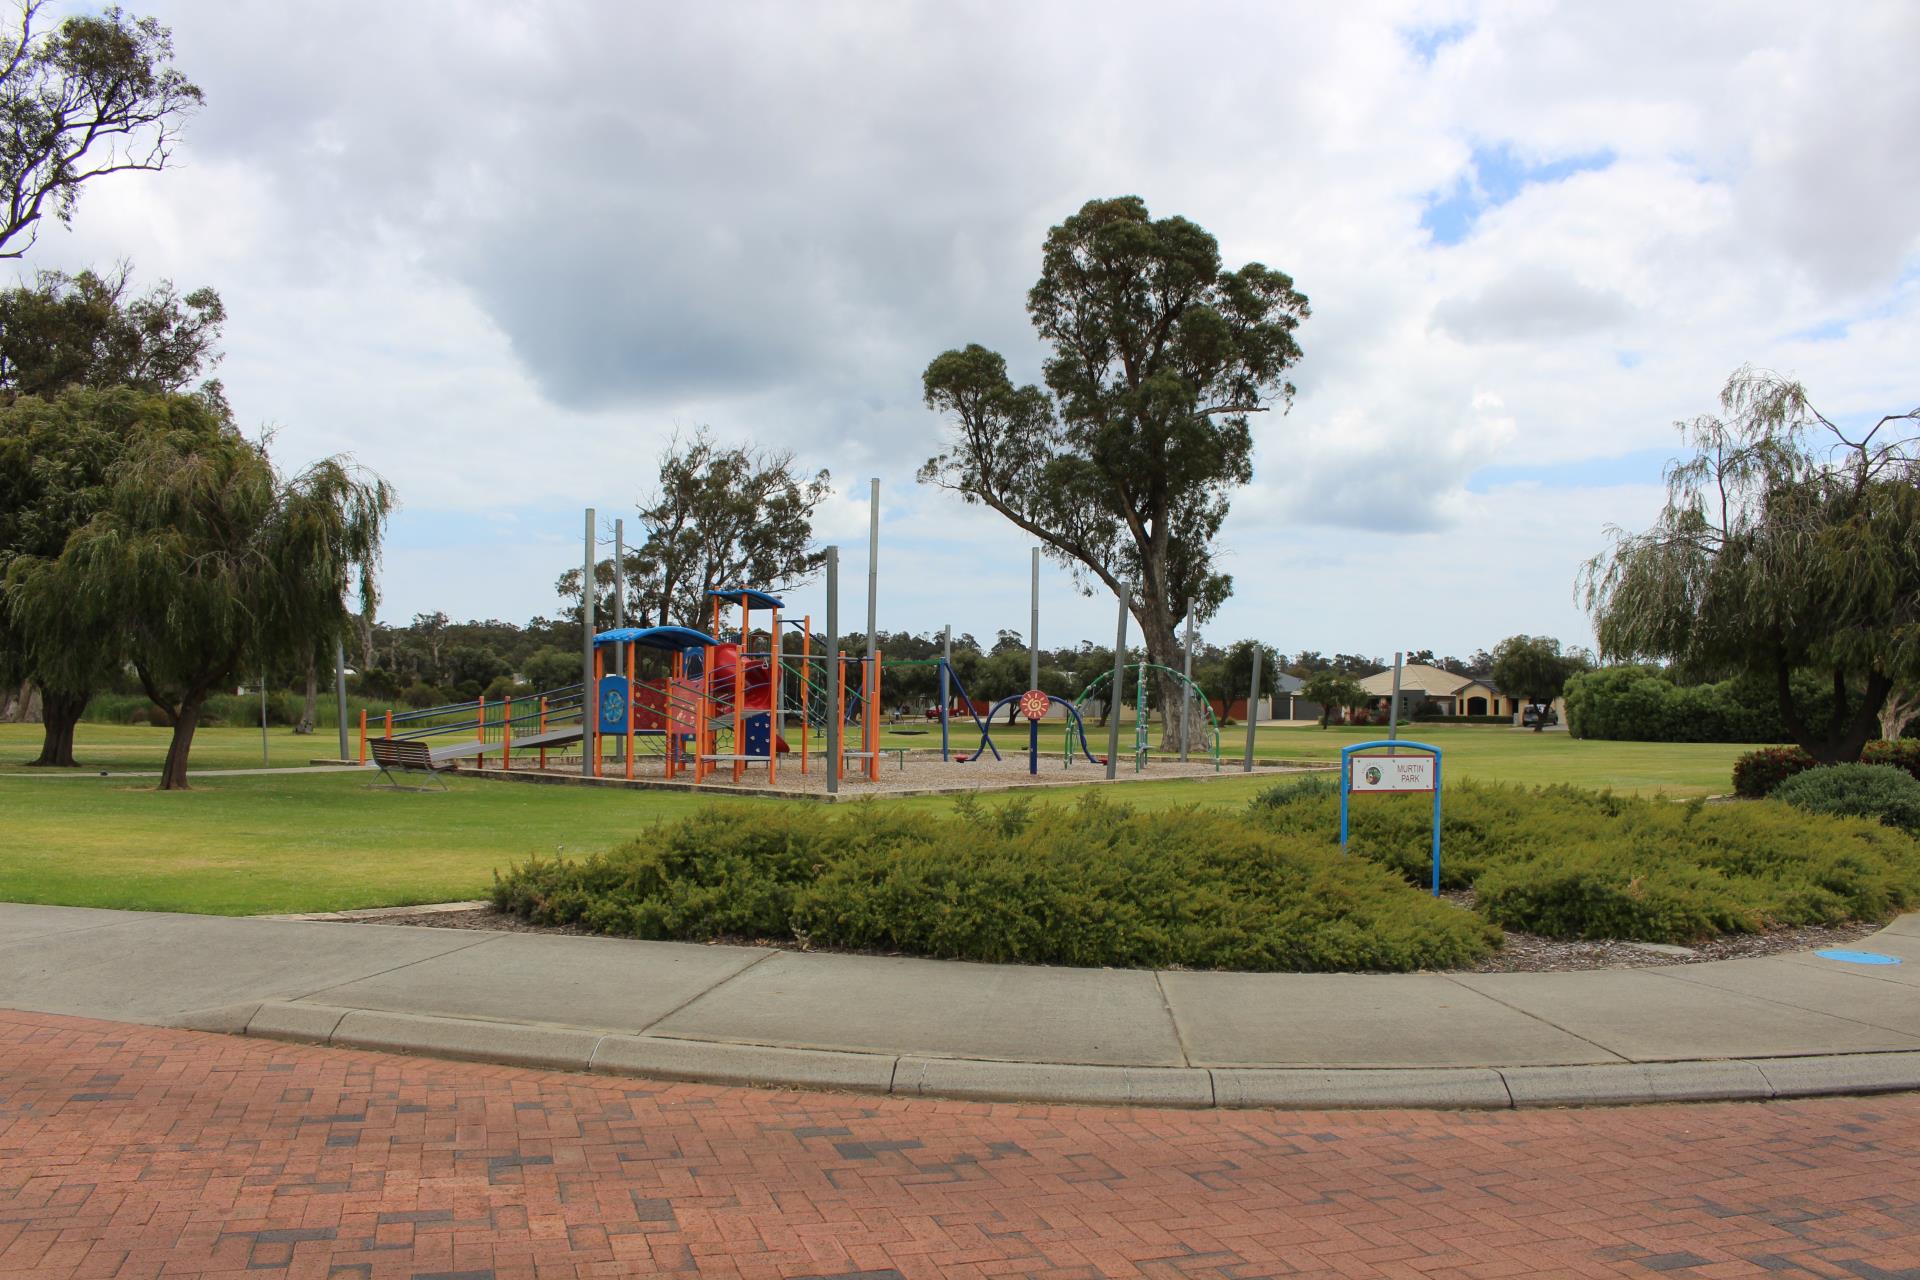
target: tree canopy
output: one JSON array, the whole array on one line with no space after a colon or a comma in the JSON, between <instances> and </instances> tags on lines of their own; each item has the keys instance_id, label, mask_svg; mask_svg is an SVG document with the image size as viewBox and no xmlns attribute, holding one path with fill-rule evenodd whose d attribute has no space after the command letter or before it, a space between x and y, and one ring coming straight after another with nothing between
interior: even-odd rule
<instances>
[{"instance_id":1,"label":"tree canopy","mask_svg":"<svg viewBox=\"0 0 1920 1280\"><path fill-rule=\"evenodd\" d=\"M1324 728L1328 726L1335 710L1348 710L1366 705L1368 696L1357 680L1345 672L1330 667L1312 673L1304 681L1299 695L1307 700L1319 704L1321 708L1320 724Z\"/></svg>"},{"instance_id":2,"label":"tree canopy","mask_svg":"<svg viewBox=\"0 0 1920 1280\"><path fill-rule=\"evenodd\" d=\"M119 634L143 689L173 730L160 785L165 789L185 788L187 758L205 699L242 677L343 634L350 623L345 598L353 579L370 582L393 498L387 485L336 457L283 479L261 445L242 438L199 396L167 396L163 420L113 468L105 503L87 524L72 534L56 557L17 557L8 574L9 595L28 624Z\"/></svg>"},{"instance_id":3,"label":"tree canopy","mask_svg":"<svg viewBox=\"0 0 1920 1280\"><path fill-rule=\"evenodd\" d=\"M124 264L109 273L40 271L32 281L0 291L0 398L52 395L73 386L103 387L122 386L144 391L176 392L188 390L222 359L217 348L226 314L218 293L203 287L181 296L170 281L162 281L140 294L130 292L131 268ZM219 382L203 381L197 390L215 406L226 407Z\"/></svg>"},{"instance_id":4,"label":"tree canopy","mask_svg":"<svg viewBox=\"0 0 1920 1280\"><path fill-rule=\"evenodd\" d=\"M1744 367L1730 378L1721 396L1721 413L1677 424L1694 455L1668 468L1668 501L1652 528L1636 535L1614 530L1614 545L1587 565L1583 579L1602 651L1610 658L1669 660L1695 676L1757 675L1771 682L1794 740L1818 760L1857 760L1891 691L1920 679L1920 409L1886 414L1870 424L1847 430L1814 408L1800 383ZM1834 693L1827 716L1811 720L1792 694L1792 676L1805 667L1828 675Z\"/></svg>"},{"instance_id":5,"label":"tree canopy","mask_svg":"<svg viewBox=\"0 0 1920 1280\"><path fill-rule=\"evenodd\" d=\"M1549 704L1562 695L1569 679L1590 666L1589 655L1579 650L1563 650L1559 639L1547 636L1516 635L1501 641L1494 649L1489 679L1503 693L1520 695L1532 703ZM1543 728L1543 722L1536 720L1534 727L1538 731Z\"/></svg>"},{"instance_id":6,"label":"tree canopy","mask_svg":"<svg viewBox=\"0 0 1920 1280\"><path fill-rule=\"evenodd\" d=\"M1049 352L1044 365L1046 388L1013 385L1003 355L976 344L941 353L923 375L925 402L952 421L945 449L922 466L919 478L989 507L1032 535L1088 589L1097 581L1128 602L1154 662L1178 666L1177 628L1190 610L1204 621L1230 594L1231 578L1216 566L1214 543L1235 488L1251 479L1251 415L1290 405L1294 389L1285 375L1301 356L1294 334L1309 308L1288 275L1257 263L1226 271L1215 238L1185 217L1152 218L1143 200L1131 196L1090 201L1048 233L1040 276L1027 296L1028 315Z\"/></svg>"},{"instance_id":7,"label":"tree canopy","mask_svg":"<svg viewBox=\"0 0 1920 1280\"><path fill-rule=\"evenodd\" d=\"M203 101L202 91L173 66L171 33L152 18L133 18L117 7L67 17L51 30L37 27L46 0L24 0L17 29L0 39L0 258L20 258L37 238L40 222L48 213L69 224L83 183L118 171L163 169L170 162L183 120Z\"/></svg>"},{"instance_id":8,"label":"tree canopy","mask_svg":"<svg viewBox=\"0 0 1920 1280\"><path fill-rule=\"evenodd\" d=\"M719 446L704 428L688 439L675 438L661 458L657 490L639 505L635 539L626 556L627 618L632 625L703 625L708 617L707 592L733 586L748 586L775 593L806 582L825 562L824 552L814 547L812 514L831 491L827 470L807 478L795 469L793 453ZM610 619L614 575L611 557L596 565L596 619ZM556 588L564 598L580 598L580 569L563 573Z\"/></svg>"}]
</instances>

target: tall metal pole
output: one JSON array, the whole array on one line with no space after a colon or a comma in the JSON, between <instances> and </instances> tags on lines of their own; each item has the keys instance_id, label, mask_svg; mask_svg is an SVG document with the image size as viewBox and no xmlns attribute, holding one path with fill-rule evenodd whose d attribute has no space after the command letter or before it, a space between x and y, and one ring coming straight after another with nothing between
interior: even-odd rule
<instances>
[{"instance_id":1,"label":"tall metal pole","mask_svg":"<svg viewBox=\"0 0 1920 1280\"><path fill-rule=\"evenodd\" d=\"M1030 674L1029 689L1039 688L1039 620L1040 598L1040 569L1041 549L1037 546L1032 549L1030 649Z\"/></svg>"},{"instance_id":2,"label":"tall metal pole","mask_svg":"<svg viewBox=\"0 0 1920 1280\"><path fill-rule=\"evenodd\" d=\"M1190 713L1193 698L1192 689L1192 671L1194 628L1194 616L1190 600L1187 604L1186 630L1183 660L1183 672L1184 680L1182 692L1180 735L1181 740L1180 759L1185 764L1189 759Z\"/></svg>"},{"instance_id":3,"label":"tall metal pole","mask_svg":"<svg viewBox=\"0 0 1920 1280\"><path fill-rule=\"evenodd\" d=\"M876 637L877 602L877 566L880 506L880 480L875 478L871 481L870 496L870 525L866 629L867 639L866 656L871 668L877 650Z\"/></svg>"},{"instance_id":4,"label":"tall metal pole","mask_svg":"<svg viewBox=\"0 0 1920 1280\"><path fill-rule=\"evenodd\" d=\"M597 749L594 732L597 727L597 711L594 682L595 544L595 510L588 507L585 511L582 593L582 621L583 625L581 711L581 773L584 778L593 776L593 757Z\"/></svg>"},{"instance_id":5,"label":"tall metal pole","mask_svg":"<svg viewBox=\"0 0 1920 1280\"><path fill-rule=\"evenodd\" d=\"M1126 653L1126 640L1128 613L1128 603L1123 593L1119 598L1118 618L1114 651L1114 663L1109 702L1106 778L1113 781L1117 774L1117 759L1119 740L1119 720Z\"/></svg>"},{"instance_id":6,"label":"tall metal pole","mask_svg":"<svg viewBox=\"0 0 1920 1280\"><path fill-rule=\"evenodd\" d=\"M1255 639L1252 646L1252 669L1250 695L1247 704L1245 746L1243 772L1250 772L1253 767L1256 729L1259 718L1259 699L1261 684L1262 645Z\"/></svg>"},{"instance_id":7,"label":"tall metal pole","mask_svg":"<svg viewBox=\"0 0 1920 1280\"><path fill-rule=\"evenodd\" d=\"M336 701L339 753L339 759L345 761L349 759L349 740L347 720L347 698L344 665L344 649L343 640L336 637Z\"/></svg>"},{"instance_id":8,"label":"tall metal pole","mask_svg":"<svg viewBox=\"0 0 1920 1280\"><path fill-rule=\"evenodd\" d=\"M1397 740L1397 724L1401 698L1401 685L1403 652L1396 651L1394 660L1389 728L1389 742ZM1389 747L1389 755L1396 755L1396 748Z\"/></svg>"},{"instance_id":9,"label":"tall metal pole","mask_svg":"<svg viewBox=\"0 0 1920 1280\"><path fill-rule=\"evenodd\" d=\"M826 729L826 789L829 794L837 794L842 744L844 709L837 693L842 684L838 681L840 656L839 648L839 547L829 545L826 550L826 626L824 694L827 702Z\"/></svg>"},{"instance_id":10,"label":"tall metal pole","mask_svg":"<svg viewBox=\"0 0 1920 1280\"><path fill-rule=\"evenodd\" d=\"M943 627L942 650L942 662L939 675L939 698L943 761L950 758L949 708L951 699L951 624Z\"/></svg>"},{"instance_id":11,"label":"tall metal pole","mask_svg":"<svg viewBox=\"0 0 1920 1280\"><path fill-rule=\"evenodd\" d=\"M614 629L625 628L624 520L617 517L614 523L613 596ZM624 675L628 669L628 647L624 642L614 645L614 670ZM623 759L627 752L629 734L621 734L616 745L616 753ZM629 718L632 714L633 690L629 688L627 695Z\"/></svg>"}]
</instances>

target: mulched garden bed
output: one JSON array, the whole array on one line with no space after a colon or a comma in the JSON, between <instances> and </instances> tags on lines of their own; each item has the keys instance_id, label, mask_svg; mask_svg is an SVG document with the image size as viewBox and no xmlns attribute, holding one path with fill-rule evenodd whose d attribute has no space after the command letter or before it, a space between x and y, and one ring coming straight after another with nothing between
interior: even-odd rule
<instances>
[{"instance_id":1,"label":"mulched garden bed","mask_svg":"<svg viewBox=\"0 0 1920 1280\"><path fill-rule=\"evenodd\" d=\"M1807 926L1754 935L1731 935L1686 947L1603 940L1560 940L1506 929L1503 946L1482 962L1455 972L1560 972L1617 968L1660 967L1817 949L1848 944L1881 929L1880 923L1855 923L1838 926ZM601 936L581 927L536 925L488 906L456 911L431 911L359 916L347 922L356 923L589 936ZM792 940L725 938L715 942L790 950L808 950ZM1442 898L1465 911L1474 907L1471 890L1444 892Z\"/></svg>"}]
</instances>

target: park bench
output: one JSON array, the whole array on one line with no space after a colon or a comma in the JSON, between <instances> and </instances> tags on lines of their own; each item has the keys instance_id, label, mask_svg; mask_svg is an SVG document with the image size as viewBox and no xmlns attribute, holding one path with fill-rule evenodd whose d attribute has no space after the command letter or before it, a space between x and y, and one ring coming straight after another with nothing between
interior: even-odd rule
<instances>
[{"instance_id":1,"label":"park bench","mask_svg":"<svg viewBox=\"0 0 1920 1280\"><path fill-rule=\"evenodd\" d=\"M376 738L369 742L370 753L381 774L394 789L423 791L425 787L411 788L402 786L394 778L391 770L398 770L403 773L424 773L435 780L441 790L447 789L438 775L444 770L433 761L430 747L425 742L386 738Z\"/></svg>"}]
</instances>

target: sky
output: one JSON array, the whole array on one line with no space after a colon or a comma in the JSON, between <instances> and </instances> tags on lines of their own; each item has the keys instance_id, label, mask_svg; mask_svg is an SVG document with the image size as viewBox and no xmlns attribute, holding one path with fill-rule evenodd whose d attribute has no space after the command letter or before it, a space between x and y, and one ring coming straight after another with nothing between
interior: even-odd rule
<instances>
[{"instance_id":1,"label":"sky","mask_svg":"<svg viewBox=\"0 0 1920 1280\"><path fill-rule=\"evenodd\" d=\"M1679 420L1711 411L1729 373L1747 363L1801 379L1829 417L1876 417L1920 402L1920 77L1920 7L1906 2L1369 4L891 3L245 5L128 0L173 29L177 63L207 94L169 170L89 184L70 230L50 226L16 273L131 261L136 280L218 288L229 311L220 376L247 431L270 430L283 468L346 452L398 489L383 569L381 617L400 624L419 611L519 621L558 609L553 580L583 557L583 508L630 517L676 430L782 451L834 478L815 533L843 548L842 620L865 625L869 480L882 481L877 619L884 630L1026 630L1030 540L992 514L913 480L947 427L921 400L920 375L935 354L976 340L1005 353L1016 380L1038 380L1043 353L1023 309L1046 231L1089 199L1130 193L1213 232L1229 269L1254 260L1288 272L1311 301L1291 411L1255 417L1255 479L1235 496L1218 551L1235 589L1204 638L1383 656L1401 648L1465 654L1519 632L1592 642L1575 585L1580 563L1656 515ZM1042 643L1112 642L1116 608L1049 562L1042 575ZM825 612L817 582L788 593L793 612Z\"/></svg>"}]
</instances>

